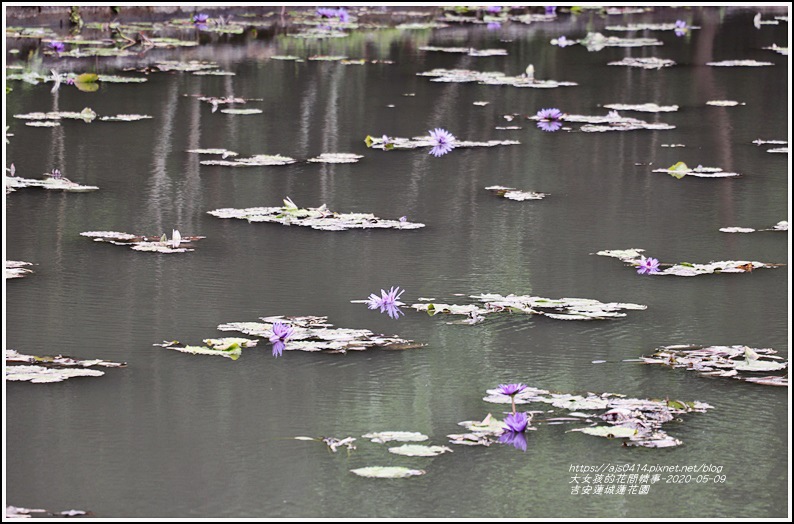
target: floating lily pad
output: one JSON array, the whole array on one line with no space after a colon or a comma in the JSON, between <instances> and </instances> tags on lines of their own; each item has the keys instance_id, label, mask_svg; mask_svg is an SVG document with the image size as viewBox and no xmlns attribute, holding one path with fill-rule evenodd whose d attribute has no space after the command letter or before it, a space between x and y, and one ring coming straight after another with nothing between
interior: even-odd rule
<instances>
[{"instance_id":1,"label":"floating lily pad","mask_svg":"<svg viewBox=\"0 0 794 524\"><path fill-rule=\"evenodd\" d=\"M361 437L369 439L373 442L378 443L384 443L393 441L400 442L419 442L427 440L428 436L422 434L417 432L395 431L388 431L384 432L367 433Z\"/></svg>"},{"instance_id":2,"label":"floating lily pad","mask_svg":"<svg viewBox=\"0 0 794 524\"><path fill-rule=\"evenodd\" d=\"M243 348L257 346L258 340L242 338L228 337L229 338L211 339L204 339L205 346L192 346L183 344L177 341L166 341L160 344L153 345L186 353L195 354L222 356L233 360L237 360L241 356Z\"/></svg>"},{"instance_id":3,"label":"floating lily pad","mask_svg":"<svg viewBox=\"0 0 794 524\"><path fill-rule=\"evenodd\" d=\"M778 46L778 45L773 43L771 46L766 46L761 49L770 50L771 50L779 54L786 56L788 56L789 52L789 48L787 47Z\"/></svg>"},{"instance_id":4,"label":"floating lily pad","mask_svg":"<svg viewBox=\"0 0 794 524\"><path fill-rule=\"evenodd\" d=\"M662 173L666 173L676 178L680 179L686 176L692 176L702 178L727 178L740 177L742 174L731 172L724 172L721 168L713 167L706 167L699 165L694 168L690 168L683 162L679 162L666 169L656 169L652 172Z\"/></svg>"},{"instance_id":5,"label":"floating lily pad","mask_svg":"<svg viewBox=\"0 0 794 524\"><path fill-rule=\"evenodd\" d=\"M64 368L79 367L83 368L96 366L105 367L125 367L127 363L107 361L99 359L83 360L75 359L71 357L61 355L53 356L39 356L22 354L15 350L11 349L5 349L5 356L6 362L19 362L40 365L51 368Z\"/></svg>"},{"instance_id":6,"label":"floating lily pad","mask_svg":"<svg viewBox=\"0 0 794 524\"><path fill-rule=\"evenodd\" d=\"M609 31L623 31L627 32L650 31L674 31L681 28L674 23L634 23L636 24L618 25L606 26L605 29ZM700 26L691 26L687 25L687 29L700 29Z\"/></svg>"},{"instance_id":7,"label":"floating lily pad","mask_svg":"<svg viewBox=\"0 0 794 524\"><path fill-rule=\"evenodd\" d=\"M678 111L679 107L678 105L660 106L654 103L634 104L627 104L615 103L613 104L607 104L603 107L614 110L620 110L644 112L649 112L653 113L662 112L671 112Z\"/></svg>"},{"instance_id":8,"label":"floating lily pad","mask_svg":"<svg viewBox=\"0 0 794 524\"><path fill-rule=\"evenodd\" d=\"M218 69L219 65L215 62L194 60L185 62L175 61L164 61L158 62L154 65L158 70L164 72L169 71L192 72L206 70Z\"/></svg>"},{"instance_id":9,"label":"floating lily pad","mask_svg":"<svg viewBox=\"0 0 794 524\"><path fill-rule=\"evenodd\" d=\"M469 56L477 57L500 56L507 56L508 54L507 49L477 49L466 47L450 47L428 46L420 46L419 50L428 52L441 52L461 54L466 54Z\"/></svg>"},{"instance_id":10,"label":"floating lily pad","mask_svg":"<svg viewBox=\"0 0 794 524\"><path fill-rule=\"evenodd\" d=\"M294 158L283 156L279 154L273 155L260 154L249 157L236 158L233 160L203 160L199 163L203 165L217 165L231 167L243 167L266 166L288 165L297 162Z\"/></svg>"},{"instance_id":11,"label":"floating lily pad","mask_svg":"<svg viewBox=\"0 0 794 524\"><path fill-rule=\"evenodd\" d=\"M454 69L452 70L440 68L425 72L417 73L417 76L422 76L431 77L431 81L436 82L461 83L472 82L489 85L507 85L515 87L538 88L553 88L565 86L573 86L578 85L573 82L549 80L540 80L526 75L514 76L508 76L500 72L484 72L461 69Z\"/></svg>"},{"instance_id":12,"label":"floating lily pad","mask_svg":"<svg viewBox=\"0 0 794 524\"><path fill-rule=\"evenodd\" d=\"M28 269L24 266L30 266L34 264L27 262L21 261L17 261L5 260L5 279L20 278L27 276L29 274L33 273L32 269Z\"/></svg>"},{"instance_id":13,"label":"floating lily pad","mask_svg":"<svg viewBox=\"0 0 794 524\"><path fill-rule=\"evenodd\" d=\"M114 75L109 75L99 74L97 79L99 82L110 83L140 83L147 82L149 78L143 77L124 76Z\"/></svg>"},{"instance_id":14,"label":"floating lily pad","mask_svg":"<svg viewBox=\"0 0 794 524\"><path fill-rule=\"evenodd\" d=\"M338 213L328 210L325 204L317 208L299 208L293 204L291 200L287 199L283 207L262 207L239 209L227 208L210 211L208 213L219 218L232 218L248 220L250 222L266 222L309 227L320 230L335 231L354 229L384 228L399 229L415 229L424 227L424 224L405 221L381 219L372 214L366 213Z\"/></svg>"},{"instance_id":15,"label":"floating lily pad","mask_svg":"<svg viewBox=\"0 0 794 524\"><path fill-rule=\"evenodd\" d=\"M79 368L75 369L70 368L64 369L51 368L33 365L29 366L25 365L6 366L5 371L5 377L6 381L26 381L34 383L47 383L60 382L74 377L103 376L104 372L97 370Z\"/></svg>"},{"instance_id":16,"label":"floating lily pad","mask_svg":"<svg viewBox=\"0 0 794 524\"><path fill-rule=\"evenodd\" d=\"M270 59L275 60L292 61L296 61L300 62L304 61L301 57L292 55L274 55L269 57Z\"/></svg>"},{"instance_id":17,"label":"floating lily pad","mask_svg":"<svg viewBox=\"0 0 794 524\"><path fill-rule=\"evenodd\" d=\"M240 115L244 115L259 114L263 113L262 109L250 108L225 108L220 110L221 113Z\"/></svg>"},{"instance_id":18,"label":"floating lily pad","mask_svg":"<svg viewBox=\"0 0 794 524\"><path fill-rule=\"evenodd\" d=\"M93 517L93 513L86 511L73 509L59 512L57 512L41 509L34 509L11 506L6 506L5 513L5 518L52 518L75 517Z\"/></svg>"},{"instance_id":19,"label":"floating lily pad","mask_svg":"<svg viewBox=\"0 0 794 524\"><path fill-rule=\"evenodd\" d=\"M606 36L598 32L595 33L589 32L586 36L577 42L585 47L591 52L599 51L607 47L634 47L657 46L663 45L662 41L651 38L623 38L615 36Z\"/></svg>"},{"instance_id":20,"label":"floating lily pad","mask_svg":"<svg viewBox=\"0 0 794 524\"><path fill-rule=\"evenodd\" d=\"M645 69L659 69L676 65L676 64L673 60L654 57L626 57L619 61L608 62L607 65L614 66L623 66L640 68Z\"/></svg>"},{"instance_id":21,"label":"floating lily pad","mask_svg":"<svg viewBox=\"0 0 794 524\"><path fill-rule=\"evenodd\" d=\"M724 60L726 61L712 62L707 62L706 65L720 67L755 67L772 66L775 64L771 62L764 62L753 60Z\"/></svg>"},{"instance_id":22,"label":"floating lily pad","mask_svg":"<svg viewBox=\"0 0 794 524\"><path fill-rule=\"evenodd\" d=\"M767 153L779 153L788 154L789 152L788 146L783 148L774 148L767 150Z\"/></svg>"},{"instance_id":23,"label":"floating lily pad","mask_svg":"<svg viewBox=\"0 0 794 524\"><path fill-rule=\"evenodd\" d=\"M358 476L370 478L405 478L413 476L424 475L426 472L422 470L411 469L403 467L390 467L373 466L369 467L361 468L350 470L350 471Z\"/></svg>"},{"instance_id":24,"label":"floating lily pad","mask_svg":"<svg viewBox=\"0 0 794 524\"><path fill-rule=\"evenodd\" d=\"M589 392L586 396L563 393L553 393L547 390L532 387L528 387L512 398L501 393L499 389L488 390L484 401L503 404L540 403L549 404L557 408L569 410L580 416L579 411L583 409L602 413L585 416L581 421L585 422L591 418L598 418L609 424L605 426L592 426L570 430L603 437L628 438L626 445L658 448L680 445L680 441L669 436L661 428L663 424L673 421L681 414L693 412L704 412L713 406L699 402L687 402L672 400L660 400L629 398L622 395L607 393L597 395Z\"/></svg>"},{"instance_id":25,"label":"floating lily pad","mask_svg":"<svg viewBox=\"0 0 794 524\"><path fill-rule=\"evenodd\" d=\"M406 23L398 24L395 28L399 30L417 30L436 29L449 27L449 25L444 23L438 22L415 22L413 23Z\"/></svg>"},{"instance_id":26,"label":"floating lily pad","mask_svg":"<svg viewBox=\"0 0 794 524\"><path fill-rule=\"evenodd\" d=\"M317 157L308 159L308 162L323 163L357 163L364 156L350 153L324 153Z\"/></svg>"},{"instance_id":27,"label":"floating lily pad","mask_svg":"<svg viewBox=\"0 0 794 524\"><path fill-rule=\"evenodd\" d=\"M788 382L786 377L773 376L757 377L746 373L764 373L774 371L782 371L788 367L788 363L776 355L777 351L769 348L751 348L747 346L736 345L732 346L713 346L675 345L661 347L652 356L642 357L641 361L647 364L659 364L675 368L681 368L697 371L700 375L726 377L766 385L787 386Z\"/></svg>"},{"instance_id":28,"label":"floating lily pad","mask_svg":"<svg viewBox=\"0 0 794 524\"><path fill-rule=\"evenodd\" d=\"M400 455L418 457L434 457L447 452L452 452L452 450L445 446L436 446L414 445L407 444L401 446L389 448L389 452Z\"/></svg>"},{"instance_id":29,"label":"floating lily pad","mask_svg":"<svg viewBox=\"0 0 794 524\"><path fill-rule=\"evenodd\" d=\"M236 152L221 148L209 149L195 149L187 150L187 152L192 153L203 154L216 155L220 155L224 158L231 156L239 156Z\"/></svg>"},{"instance_id":30,"label":"floating lily pad","mask_svg":"<svg viewBox=\"0 0 794 524\"><path fill-rule=\"evenodd\" d=\"M410 138L392 137L388 137L388 142L385 143L382 138L371 136L366 136L365 142L369 148L389 151L394 150L402 150L432 147L436 144L429 136L422 136ZM493 147L505 145L517 145L521 142L514 140L492 140L485 142L458 140L454 140L454 149L462 148L481 147Z\"/></svg>"},{"instance_id":31,"label":"floating lily pad","mask_svg":"<svg viewBox=\"0 0 794 524\"><path fill-rule=\"evenodd\" d=\"M770 228L762 229L757 229L742 227L727 227L721 228L718 230L722 232L733 233L749 233L759 231L784 231L784 232L789 230L789 223L786 221L780 221Z\"/></svg>"},{"instance_id":32,"label":"floating lily pad","mask_svg":"<svg viewBox=\"0 0 794 524\"><path fill-rule=\"evenodd\" d=\"M393 336L378 335L367 329L334 328L327 321L327 317L308 316L294 317L273 316L260 318L265 322L237 322L218 325L218 331L238 331L247 335L268 338L272 332L272 327L275 322L279 322L290 325L294 329L294 333L285 343L284 350L292 350L341 354L351 351L361 351L374 348L394 350L415 349L423 346L413 341Z\"/></svg>"},{"instance_id":33,"label":"floating lily pad","mask_svg":"<svg viewBox=\"0 0 794 524\"><path fill-rule=\"evenodd\" d=\"M14 118L17 118L25 120L50 120L71 119L82 120L88 124L97 118L97 114L90 108L85 108L80 112L75 112L63 111L42 113L44 112L38 112L14 115Z\"/></svg>"},{"instance_id":34,"label":"floating lily pad","mask_svg":"<svg viewBox=\"0 0 794 524\"><path fill-rule=\"evenodd\" d=\"M31 187L38 187L51 190L60 190L70 192L87 192L100 189L96 186L90 186L77 184L62 176L58 177L53 176L49 173L45 173L45 178L41 179L29 179L16 176L5 176L5 183L7 188L17 189Z\"/></svg>"},{"instance_id":35,"label":"floating lily pad","mask_svg":"<svg viewBox=\"0 0 794 524\"><path fill-rule=\"evenodd\" d=\"M180 237L180 242L175 246L173 240L164 240L163 236L147 236L131 234L122 232L106 231L91 231L79 233L83 236L90 237L95 241L127 246L136 251L143 251L163 253L176 253L191 252L195 249L188 247L183 247L192 245L191 243L206 237L201 236L190 236Z\"/></svg>"},{"instance_id":36,"label":"floating lily pad","mask_svg":"<svg viewBox=\"0 0 794 524\"><path fill-rule=\"evenodd\" d=\"M517 190L518 189L502 186L490 186L485 188L485 189L490 191L499 196L515 201L538 200L545 198L548 194L544 193L523 191Z\"/></svg>"},{"instance_id":37,"label":"floating lily pad","mask_svg":"<svg viewBox=\"0 0 794 524\"><path fill-rule=\"evenodd\" d=\"M694 276L718 273L747 273L760 268L774 268L783 265L752 261L732 261L713 261L707 264L682 263L676 264L660 264L660 266L670 266L665 269L650 273L652 275ZM625 263L635 267L639 267L642 249L630 249L628 250L605 250L594 253L597 255L617 258Z\"/></svg>"},{"instance_id":38,"label":"floating lily pad","mask_svg":"<svg viewBox=\"0 0 794 524\"><path fill-rule=\"evenodd\" d=\"M675 129L675 126L660 122L648 122L636 118L626 117L619 114L615 109L604 115L591 115L565 114L563 118L564 122L569 123L580 123L584 124L578 130L585 132L629 131L645 129L650 130L666 130ZM541 120L537 115L533 115L527 118L533 120Z\"/></svg>"},{"instance_id":39,"label":"floating lily pad","mask_svg":"<svg viewBox=\"0 0 794 524\"><path fill-rule=\"evenodd\" d=\"M59 121L45 120L32 120L34 121L25 122L25 126L36 127L58 127L61 125Z\"/></svg>"},{"instance_id":40,"label":"floating lily pad","mask_svg":"<svg viewBox=\"0 0 794 524\"><path fill-rule=\"evenodd\" d=\"M103 116L99 118L99 120L106 121L121 121L128 122L154 118L150 115L132 114L119 114L117 115L107 116Z\"/></svg>"},{"instance_id":41,"label":"floating lily pad","mask_svg":"<svg viewBox=\"0 0 794 524\"><path fill-rule=\"evenodd\" d=\"M541 315L560 320L600 320L627 316L621 310L645 310L647 306L629 303L604 303L591 299L573 298L551 299L541 297L525 295L521 296L513 295L504 296L497 294L480 294L469 296L485 304L481 307L474 304L468 305L454 305L433 303L427 304L413 304L409 306L419 311L424 311L431 315L442 313L472 317L478 317L499 312Z\"/></svg>"},{"instance_id":42,"label":"floating lily pad","mask_svg":"<svg viewBox=\"0 0 794 524\"><path fill-rule=\"evenodd\" d=\"M592 427L580 428L575 428L568 431L581 432L590 435L611 438L629 438L633 437L637 434L637 430L633 428L617 426L590 426Z\"/></svg>"},{"instance_id":43,"label":"floating lily pad","mask_svg":"<svg viewBox=\"0 0 794 524\"><path fill-rule=\"evenodd\" d=\"M737 101L731 100L712 100L706 102L706 106L707 105L722 107L730 107L740 105L746 105Z\"/></svg>"}]
</instances>

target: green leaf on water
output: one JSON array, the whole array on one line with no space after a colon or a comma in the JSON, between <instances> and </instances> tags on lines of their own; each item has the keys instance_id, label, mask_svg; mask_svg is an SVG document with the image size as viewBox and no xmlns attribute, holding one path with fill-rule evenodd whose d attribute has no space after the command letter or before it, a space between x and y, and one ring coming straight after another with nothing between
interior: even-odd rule
<instances>
[{"instance_id":1,"label":"green leaf on water","mask_svg":"<svg viewBox=\"0 0 794 524\"><path fill-rule=\"evenodd\" d=\"M593 426L595 427L577 428L572 429L568 431L578 431L590 435L611 438L629 438L634 436L638 433L636 429L619 426Z\"/></svg>"},{"instance_id":2,"label":"green leaf on water","mask_svg":"<svg viewBox=\"0 0 794 524\"><path fill-rule=\"evenodd\" d=\"M373 139L372 136L368 135L367 135L365 139L365 145L366 143L367 147L371 147L373 143Z\"/></svg>"},{"instance_id":3,"label":"green leaf on water","mask_svg":"<svg viewBox=\"0 0 794 524\"><path fill-rule=\"evenodd\" d=\"M94 73L84 73L79 75L75 79L75 83L94 83L98 81L98 75Z\"/></svg>"}]
</instances>

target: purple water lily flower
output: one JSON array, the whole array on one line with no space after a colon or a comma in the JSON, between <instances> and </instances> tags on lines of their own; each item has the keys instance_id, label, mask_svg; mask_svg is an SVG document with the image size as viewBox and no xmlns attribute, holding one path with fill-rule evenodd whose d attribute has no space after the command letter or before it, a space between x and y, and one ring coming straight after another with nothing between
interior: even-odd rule
<instances>
[{"instance_id":1,"label":"purple water lily flower","mask_svg":"<svg viewBox=\"0 0 794 524\"><path fill-rule=\"evenodd\" d=\"M57 54L64 52L65 48L65 46L63 42L57 41L53 41L48 44L49 48Z\"/></svg>"},{"instance_id":2,"label":"purple water lily flower","mask_svg":"<svg viewBox=\"0 0 794 524\"><path fill-rule=\"evenodd\" d=\"M539 110L536 114L537 118L548 121L559 121L563 119L564 115L559 109L555 108L547 108Z\"/></svg>"},{"instance_id":3,"label":"purple water lily flower","mask_svg":"<svg viewBox=\"0 0 794 524\"><path fill-rule=\"evenodd\" d=\"M209 15L205 13L198 13L193 16L192 20L194 24L205 24L207 23L209 19Z\"/></svg>"},{"instance_id":4,"label":"purple water lily flower","mask_svg":"<svg viewBox=\"0 0 794 524\"><path fill-rule=\"evenodd\" d=\"M398 300L405 290L400 290L399 286L392 286L388 292L382 289L380 297L375 294L371 294L366 303L370 309L380 309L381 313L385 312L393 319L397 319L400 315L405 315L398 307L405 304Z\"/></svg>"},{"instance_id":5,"label":"purple water lily flower","mask_svg":"<svg viewBox=\"0 0 794 524\"><path fill-rule=\"evenodd\" d=\"M316 10L317 15L323 18L331 18L336 17L337 10L333 8L321 7Z\"/></svg>"},{"instance_id":6,"label":"purple water lily flower","mask_svg":"<svg viewBox=\"0 0 794 524\"><path fill-rule=\"evenodd\" d=\"M501 12L502 8L501 6L487 6L486 10L488 13L497 14Z\"/></svg>"},{"instance_id":7,"label":"purple water lily flower","mask_svg":"<svg viewBox=\"0 0 794 524\"><path fill-rule=\"evenodd\" d=\"M556 15L556 12L557 6L545 6L545 14L548 15Z\"/></svg>"},{"instance_id":8,"label":"purple water lily flower","mask_svg":"<svg viewBox=\"0 0 794 524\"><path fill-rule=\"evenodd\" d=\"M284 342L293 336L294 332L294 327L290 325L279 322L275 322L272 326L271 330L271 334L269 337L270 343L275 343L276 341L280 341Z\"/></svg>"},{"instance_id":9,"label":"purple water lily flower","mask_svg":"<svg viewBox=\"0 0 794 524\"><path fill-rule=\"evenodd\" d=\"M431 149L430 154L439 157L450 152L455 147L454 143L456 139L453 135L446 130L441 128L436 128L430 131L429 130L431 140L434 147Z\"/></svg>"},{"instance_id":10,"label":"purple water lily flower","mask_svg":"<svg viewBox=\"0 0 794 524\"><path fill-rule=\"evenodd\" d=\"M514 446L515 448L525 452L527 448L527 443L525 434L522 432L509 431L509 430L502 433L499 438L499 442L504 444L508 444Z\"/></svg>"},{"instance_id":11,"label":"purple water lily flower","mask_svg":"<svg viewBox=\"0 0 794 524\"><path fill-rule=\"evenodd\" d=\"M676 20L675 25L674 32L676 36L680 37L686 35L689 29L687 23L683 20Z\"/></svg>"},{"instance_id":12,"label":"purple water lily flower","mask_svg":"<svg viewBox=\"0 0 794 524\"><path fill-rule=\"evenodd\" d=\"M350 17L349 14L345 8L340 7L336 12L336 16L337 16L340 22L345 23L349 22Z\"/></svg>"},{"instance_id":13,"label":"purple water lily flower","mask_svg":"<svg viewBox=\"0 0 794 524\"><path fill-rule=\"evenodd\" d=\"M658 259L648 258L641 256L638 269L638 274L651 274L659 272L659 263Z\"/></svg>"},{"instance_id":14,"label":"purple water lily flower","mask_svg":"<svg viewBox=\"0 0 794 524\"><path fill-rule=\"evenodd\" d=\"M518 413L512 413L506 416L504 422L510 431L518 432L520 433L525 431L527 427L529 422L529 418L526 412L520 412Z\"/></svg>"},{"instance_id":15,"label":"purple water lily flower","mask_svg":"<svg viewBox=\"0 0 794 524\"><path fill-rule=\"evenodd\" d=\"M504 395L513 396L523 391L528 387L522 383L517 383L513 384L499 384L499 392Z\"/></svg>"}]
</instances>

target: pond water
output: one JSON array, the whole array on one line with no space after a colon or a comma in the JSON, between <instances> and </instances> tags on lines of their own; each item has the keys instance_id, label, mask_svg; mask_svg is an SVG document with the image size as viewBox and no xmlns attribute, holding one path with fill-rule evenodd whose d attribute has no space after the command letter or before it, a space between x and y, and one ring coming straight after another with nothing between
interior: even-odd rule
<instances>
[{"instance_id":1,"label":"pond water","mask_svg":"<svg viewBox=\"0 0 794 524\"><path fill-rule=\"evenodd\" d=\"M35 262L33 275L6 283L5 346L25 353L127 361L103 376L49 384L6 384L7 504L56 510L78 508L106 517L784 517L787 513L789 409L787 390L624 361L669 344L746 345L789 355L788 267L692 278L642 276L616 259L590 255L602 249L642 248L664 263L726 260L791 261L787 233L726 234L719 227L767 228L788 217L789 155L768 153L752 140L788 140L788 57L761 48L788 45L788 22L753 27L754 8L673 8L633 15L562 14L553 22L415 30L359 30L342 39L303 40L273 30L215 39L197 48L152 51L140 58L44 59L43 70L108 72L161 59L216 61L235 77L152 72L144 84L104 84L95 92L10 81L5 108L11 134L5 164L15 163L17 175L36 178L56 167L73 182L100 186L100 191L79 194L23 188L6 197L6 259ZM700 400L714 407L664 426L683 445L667 449L626 448L619 441L566 432L571 425L543 425L528 434L526 453L509 446L461 447L436 458L399 457L360 436L373 431L419 431L441 446L461 421L503 416L509 406L483 402L487 390L509 381L570 393L620 393L631 397ZM152 345L174 339L193 344L222 334L216 325L274 315L326 315L336 327L364 328L425 343L422 349L325 354L288 351L275 360L265 339L235 360L174 352ZM610 321L572 322L522 315L490 316L477 325L450 325L447 318L408 310L396 321L353 301L393 285L405 288L404 303L428 296L445 303L469 303L461 294L508 293L639 303L649 307ZM287 195L298 204L423 222L419 230L324 231L214 218L207 210L279 205ZM720 466L725 482L654 483L646 495L573 495L571 465ZM508 124L503 114L531 115L551 106L570 114L605 115L605 103L679 105L678 112L620 114L676 126L672 130L601 133L543 132L521 115ZM552 37L581 38L608 25L678 20L700 27L679 38L671 30L639 33L663 41L662 47L587 49L551 46ZM418 151L368 150L365 136L417 137L438 126L465 140L519 140L521 145L455 150L440 158ZM359 163L234 168L202 165L192 148L227 148L245 155L277 153L302 160L333 151L365 155ZM537 78L576 82L578 86L541 89L435 82L415 74L437 68L522 73L531 62ZM79 232L101 230L159 235L176 227L184 235L204 235L193 253L161 255L91 241ZM140 113L154 118L130 123L65 121L56 128L31 128L11 115L36 111L80 111L88 106L99 114ZM682 161L742 173L735 179L676 178L651 171ZM224 115L189 94L259 98L257 115ZM360 479L348 470L373 465L426 469L426 475L402 480ZM395 62L360 65L273 60L272 55L338 55ZM626 56L670 58L679 65L655 71L605 65ZM425 45L507 49L508 56L478 57L418 50ZM550 194L542 201L513 202L483 190L493 184ZM332 453L321 443L293 440L295 436L357 437L357 451ZM773 67L710 68L705 62L737 59L770 61ZM743 104L731 108L705 105L726 98ZM765 20L788 13L783 7L764 11ZM13 41L25 57L31 41Z\"/></svg>"}]
</instances>

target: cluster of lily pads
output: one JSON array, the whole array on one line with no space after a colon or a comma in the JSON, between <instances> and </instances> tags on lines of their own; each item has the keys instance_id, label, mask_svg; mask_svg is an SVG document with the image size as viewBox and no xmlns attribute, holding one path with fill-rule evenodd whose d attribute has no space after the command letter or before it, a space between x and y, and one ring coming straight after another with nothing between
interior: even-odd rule
<instances>
[{"instance_id":1,"label":"cluster of lily pads","mask_svg":"<svg viewBox=\"0 0 794 524\"><path fill-rule=\"evenodd\" d=\"M616 258L631 266L637 267L640 274L664 275L682 276L686 277L719 273L748 273L761 268L778 268L782 265L755 261L740 260L714 261L705 264L684 262L675 264L660 264L658 259L647 258L643 255L644 249L633 248L622 250L605 250L594 253L598 255ZM664 269L660 269L660 266L668 266Z\"/></svg>"},{"instance_id":2,"label":"cluster of lily pads","mask_svg":"<svg viewBox=\"0 0 794 524\"><path fill-rule=\"evenodd\" d=\"M770 372L782 372L788 368L788 362L776 355L777 351L767 348L753 348L739 345L725 346L670 345L661 347L650 356L642 356L641 361L647 364L655 364L695 371L704 376L727 377L757 384L788 387L788 375L764 375Z\"/></svg>"},{"instance_id":3,"label":"cluster of lily pads","mask_svg":"<svg viewBox=\"0 0 794 524\"><path fill-rule=\"evenodd\" d=\"M22 354L12 349L5 349L5 381L24 381L34 383L47 383L60 382L75 377L100 376L105 375L103 371L88 368L99 367L112 368L126 366L126 363L112 362L99 359L81 360L60 355L54 356L38 356ZM8 365L8 363L19 363L19 365Z\"/></svg>"},{"instance_id":4,"label":"cluster of lily pads","mask_svg":"<svg viewBox=\"0 0 794 524\"><path fill-rule=\"evenodd\" d=\"M165 233L161 236L149 236L132 234L123 232L107 231L91 231L79 233L83 236L89 237L98 242L106 242L117 245L127 246L134 250L139 251L163 253L181 253L194 251L193 247L188 247L194 242L204 238L203 236L188 236L182 237L179 231L174 229L170 240Z\"/></svg>"}]
</instances>

